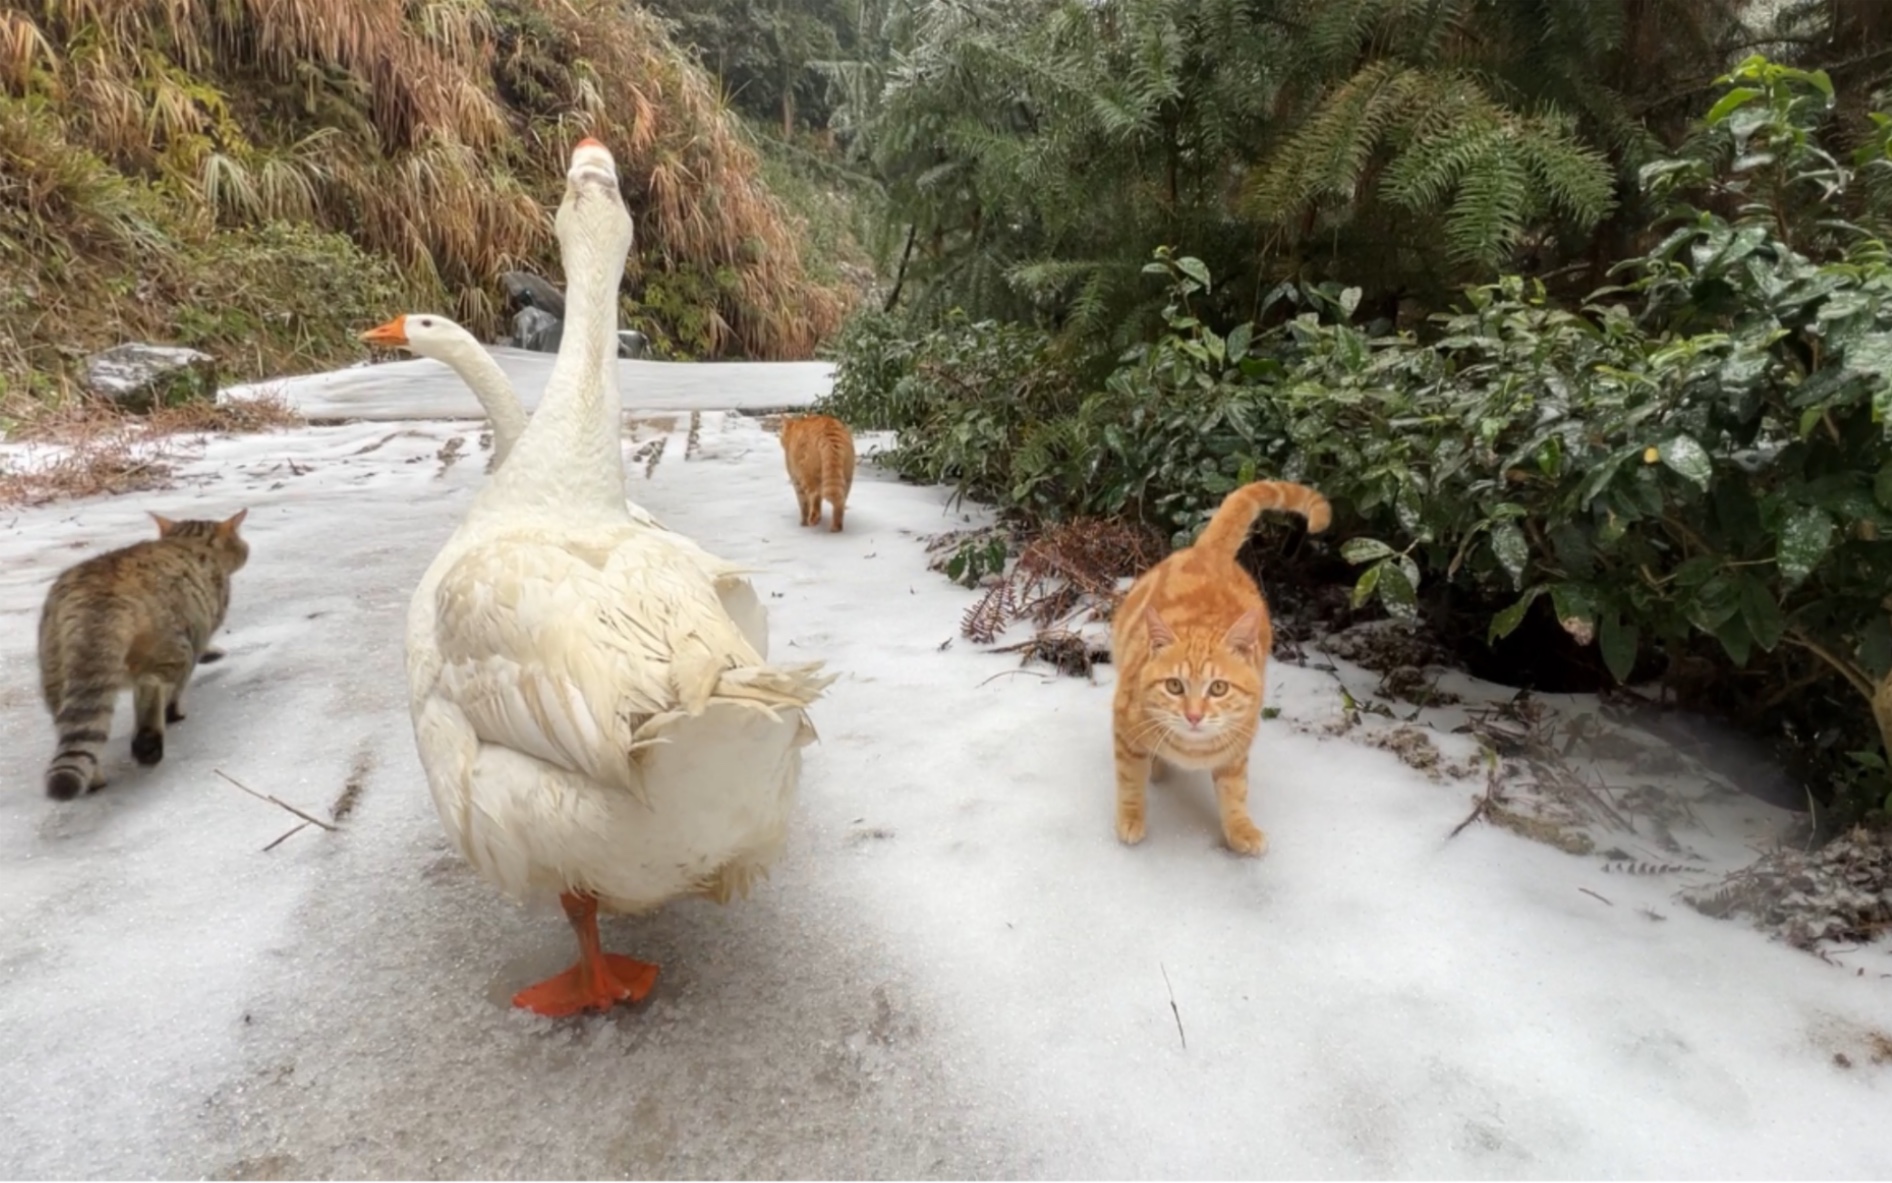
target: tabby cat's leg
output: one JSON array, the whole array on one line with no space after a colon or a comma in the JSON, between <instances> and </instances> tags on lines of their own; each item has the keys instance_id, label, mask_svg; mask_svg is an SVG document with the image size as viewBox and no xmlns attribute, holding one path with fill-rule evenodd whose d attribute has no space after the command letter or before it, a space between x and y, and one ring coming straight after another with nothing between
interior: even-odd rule
<instances>
[{"instance_id":1,"label":"tabby cat's leg","mask_svg":"<svg viewBox=\"0 0 1892 1183\"><path fill-rule=\"evenodd\" d=\"M1254 823L1248 812L1246 804L1248 792L1247 755L1245 749L1238 759L1232 763L1215 769L1213 775L1224 838L1228 846L1238 854L1253 856L1262 854L1267 848L1266 835Z\"/></svg>"},{"instance_id":2,"label":"tabby cat's leg","mask_svg":"<svg viewBox=\"0 0 1892 1183\"><path fill-rule=\"evenodd\" d=\"M1117 786L1116 805L1116 830L1119 838L1124 844L1133 845L1142 841L1146 833L1146 798L1152 758L1151 753L1136 750L1124 739L1121 727L1113 724Z\"/></svg>"},{"instance_id":3,"label":"tabby cat's leg","mask_svg":"<svg viewBox=\"0 0 1892 1183\"><path fill-rule=\"evenodd\" d=\"M182 704L183 696L193 674L197 661L186 662L183 674L169 690L166 707L165 716L166 723L177 723L183 721L186 717Z\"/></svg>"},{"instance_id":4,"label":"tabby cat's leg","mask_svg":"<svg viewBox=\"0 0 1892 1183\"><path fill-rule=\"evenodd\" d=\"M138 763L149 766L161 762L164 752L164 731L167 714L167 700L172 680L162 674L146 673L137 678L134 688L134 733L131 744L132 754Z\"/></svg>"}]
</instances>

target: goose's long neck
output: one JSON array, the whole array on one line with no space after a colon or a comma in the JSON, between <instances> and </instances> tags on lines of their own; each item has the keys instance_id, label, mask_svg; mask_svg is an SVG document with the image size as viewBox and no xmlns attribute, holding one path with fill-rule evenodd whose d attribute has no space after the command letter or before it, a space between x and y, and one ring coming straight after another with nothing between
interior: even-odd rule
<instances>
[{"instance_id":1,"label":"goose's long neck","mask_svg":"<svg viewBox=\"0 0 1892 1183\"><path fill-rule=\"evenodd\" d=\"M476 498L468 520L491 514L518 515L536 510L554 512L563 520L592 516L615 520L626 517L621 441L621 404L616 365L617 294L626 261L623 254L584 241L568 258L567 316L561 345L540 404L512 451L511 457Z\"/></svg>"},{"instance_id":2,"label":"goose's long neck","mask_svg":"<svg viewBox=\"0 0 1892 1183\"><path fill-rule=\"evenodd\" d=\"M527 416L510 380L491 354L469 335L465 341L456 343L451 353L441 359L453 368L478 399L490 420L494 439L494 468L502 466L527 427Z\"/></svg>"}]
</instances>

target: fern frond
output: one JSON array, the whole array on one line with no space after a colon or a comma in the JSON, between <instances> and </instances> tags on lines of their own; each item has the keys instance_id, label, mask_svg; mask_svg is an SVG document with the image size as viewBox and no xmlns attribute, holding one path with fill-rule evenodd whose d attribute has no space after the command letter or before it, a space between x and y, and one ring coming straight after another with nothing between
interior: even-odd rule
<instances>
[{"instance_id":1,"label":"fern frond","mask_svg":"<svg viewBox=\"0 0 1892 1183\"><path fill-rule=\"evenodd\" d=\"M1530 176L1514 153L1492 149L1470 163L1445 220L1448 255L1454 259L1493 268L1501 267L1518 239L1531 206Z\"/></svg>"}]
</instances>

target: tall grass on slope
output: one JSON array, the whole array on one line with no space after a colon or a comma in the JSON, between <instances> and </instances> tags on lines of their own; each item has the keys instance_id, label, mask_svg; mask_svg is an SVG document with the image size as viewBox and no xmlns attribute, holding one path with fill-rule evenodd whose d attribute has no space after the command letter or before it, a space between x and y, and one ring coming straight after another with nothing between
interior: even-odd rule
<instances>
[{"instance_id":1,"label":"tall grass on slope","mask_svg":"<svg viewBox=\"0 0 1892 1183\"><path fill-rule=\"evenodd\" d=\"M806 357L847 311L843 291L811 282L798 242L803 229L763 185L755 152L708 78L671 43L656 19L614 0L17 0L0 13L0 314L0 374L58 373L57 359L138 332L211 347L238 371L345 357L342 319L361 320L346 292L325 291L318 307L295 307L300 269L324 263L332 279L387 312L390 264L404 299L445 307L480 331L500 327L498 273L520 266L558 277L548 210L557 201L568 144L581 133L600 136L618 153L640 238L626 289L635 322L668 349L704 356ZM244 249L274 242L300 258L238 291L220 277ZM33 315L66 306L74 315Z\"/></svg>"}]
</instances>

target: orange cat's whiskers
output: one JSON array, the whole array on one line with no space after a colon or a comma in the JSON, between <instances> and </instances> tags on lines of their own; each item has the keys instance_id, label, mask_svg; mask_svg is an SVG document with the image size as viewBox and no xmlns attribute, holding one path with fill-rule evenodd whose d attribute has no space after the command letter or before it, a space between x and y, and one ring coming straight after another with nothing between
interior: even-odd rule
<instances>
[{"instance_id":1,"label":"orange cat's whiskers","mask_svg":"<svg viewBox=\"0 0 1892 1183\"><path fill-rule=\"evenodd\" d=\"M1117 832L1121 841L1134 845L1146 835L1145 796L1153 762L1212 771L1225 842L1237 853L1254 856L1266 849L1266 837L1247 814L1247 761L1265 695L1265 664L1273 642L1267 606L1254 580L1234 559L1259 512L1280 508L1303 515L1314 533L1325 529L1331 517L1327 501L1311 488L1281 482L1255 482L1230 492L1194 545L1174 553L1138 579L1125 596L1112 622L1112 653L1118 676L1112 710L1117 780Z\"/></svg>"},{"instance_id":2,"label":"orange cat's whiskers","mask_svg":"<svg viewBox=\"0 0 1892 1183\"><path fill-rule=\"evenodd\" d=\"M1136 731L1127 737L1132 745L1138 749L1154 751L1164 746L1166 742L1176 734L1176 728L1171 721L1161 718L1148 718L1143 721Z\"/></svg>"}]
</instances>

